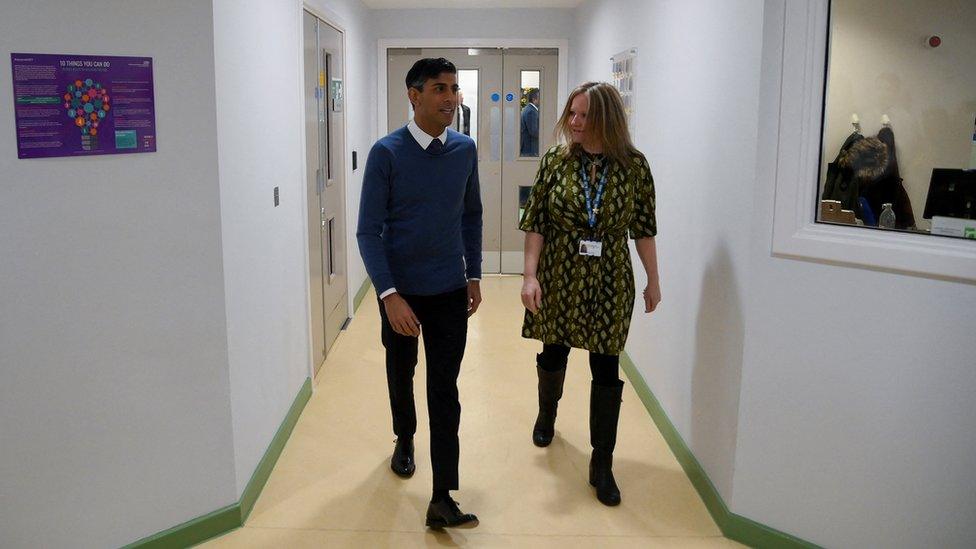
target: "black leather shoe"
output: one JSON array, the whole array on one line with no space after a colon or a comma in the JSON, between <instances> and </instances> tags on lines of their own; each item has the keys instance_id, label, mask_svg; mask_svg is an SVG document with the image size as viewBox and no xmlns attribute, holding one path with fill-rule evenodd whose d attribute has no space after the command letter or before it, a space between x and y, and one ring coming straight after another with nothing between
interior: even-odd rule
<instances>
[{"instance_id":1,"label":"black leather shoe","mask_svg":"<svg viewBox=\"0 0 976 549\"><path fill-rule=\"evenodd\" d=\"M398 437L391 460L391 468L395 474L403 478L410 478L414 473L416 468L414 460L414 449L412 437Z\"/></svg>"},{"instance_id":2,"label":"black leather shoe","mask_svg":"<svg viewBox=\"0 0 976 549\"><path fill-rule=\"evenodd\" d=\"M479 522L476 516L471 514L462 513L458 507L458 505L452 498L448 497L435 503L433 502L429 504L426 516L426 526L430 528L439 530L446 527L471 528L478 526Z\"/></svg>"}]
</instances>

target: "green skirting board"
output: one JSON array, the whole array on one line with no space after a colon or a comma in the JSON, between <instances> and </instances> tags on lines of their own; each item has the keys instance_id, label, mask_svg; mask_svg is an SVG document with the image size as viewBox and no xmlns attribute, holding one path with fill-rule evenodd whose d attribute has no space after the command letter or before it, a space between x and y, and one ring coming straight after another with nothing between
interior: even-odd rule
<instances>
[{"instance_id":1,"label":"green skirting board","mask_svg":"<svg viewBox=\"0 0 976 549\"><path fill-rule=\"evenodd\" d=\"M312 393L311 378L306 378L299 392L242 494L239 502L127 545L126 549L135 548L172 549L189 547L233 530L243 525L268 479L291 433Z\"/></svg>"},{"instance_id":2,"label":"green skirting board","mask_svg":"<svg viewBox=\"0 0 976 549\"><path fill-rule=\"evenodd\" d=\"M628 355L625 351L621 356L621 366L649 414L702 499L711 515L724 535L728 538L752 547L763 548L789 548L820 549L817 545L759 523L731 512L702 467L676 429Z\"/></svg>"}]
</instances>

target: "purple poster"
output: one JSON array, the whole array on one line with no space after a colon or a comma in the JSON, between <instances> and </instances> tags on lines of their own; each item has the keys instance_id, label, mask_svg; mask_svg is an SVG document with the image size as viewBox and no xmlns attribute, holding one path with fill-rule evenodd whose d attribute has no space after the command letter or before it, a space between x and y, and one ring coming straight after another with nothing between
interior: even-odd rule
<instances>
[{"instance_id":1,"label":"purple poster","mask_svg":"<svg viewBox=\"0 0 976 549\"><path fill-rule=\"evenodd\" d=\"M129 57L11 53L18 158L37 158L149 152L156 151L155 119L152 70L152 59L147 57Z\"/></svg>"}]
</instances>

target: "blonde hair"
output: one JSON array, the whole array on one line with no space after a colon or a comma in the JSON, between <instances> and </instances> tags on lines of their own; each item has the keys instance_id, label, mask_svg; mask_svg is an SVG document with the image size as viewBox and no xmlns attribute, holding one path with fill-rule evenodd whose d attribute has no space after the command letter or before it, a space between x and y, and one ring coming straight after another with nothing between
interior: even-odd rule
<instances>
[{"instance_id":1,"label":"blonde hair","mask_svg":"<svg viewBox=\"0 0 976 549\"><path fill-rule=\"evenodd\" d=\"M554 135L557 140L565 143L564 153L567 158L577 155L582 148L580 144L572 141L572 131L570 127L571 107L574 99L581 94L586 94L589 103L585 128L588 134L595 136L603 144L603 152L610 158L625 166L630 164L634 155L639 153L632 143L627 124L627 120L622 98L615 87L605 82L585 82L571 92L561 115L556 124Z\"/></svg>"}]
</instances>

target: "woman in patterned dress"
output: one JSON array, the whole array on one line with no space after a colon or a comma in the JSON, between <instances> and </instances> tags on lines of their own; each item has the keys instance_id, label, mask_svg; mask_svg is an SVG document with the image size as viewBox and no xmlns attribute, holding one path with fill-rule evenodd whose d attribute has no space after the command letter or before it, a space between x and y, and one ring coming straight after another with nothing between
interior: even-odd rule
<instances>
[{"instance_id":1,"label":"woman in patterned dress","mask_svg":"<svg viewBox=\"0 0 976 549\"><path fill-rule=\"evenodd\" d=\"M623 382L619 378L619 355L625 345L634 304L635 286L627 237L634 238L637 252L646 273L647 285L643 292L645 313L651 313L661 300L656 257L655 191L647 159L631 143L621 96L611 84L588 82L572 91L555 130L564 143L551 148L543 157L520 227L526 234L524 276L521 298L526 308L522 336L542 341L543 349L537 356L539 411L532 438L536 446L548 446L554 435L554 425L570 347L588 350L592 380L590 398L590 427L591 437L590 484L595 487L598 500L610 506L620 503L620 493L612 473L612 455L615 445Z\"/></svg>"}]
</instances>

